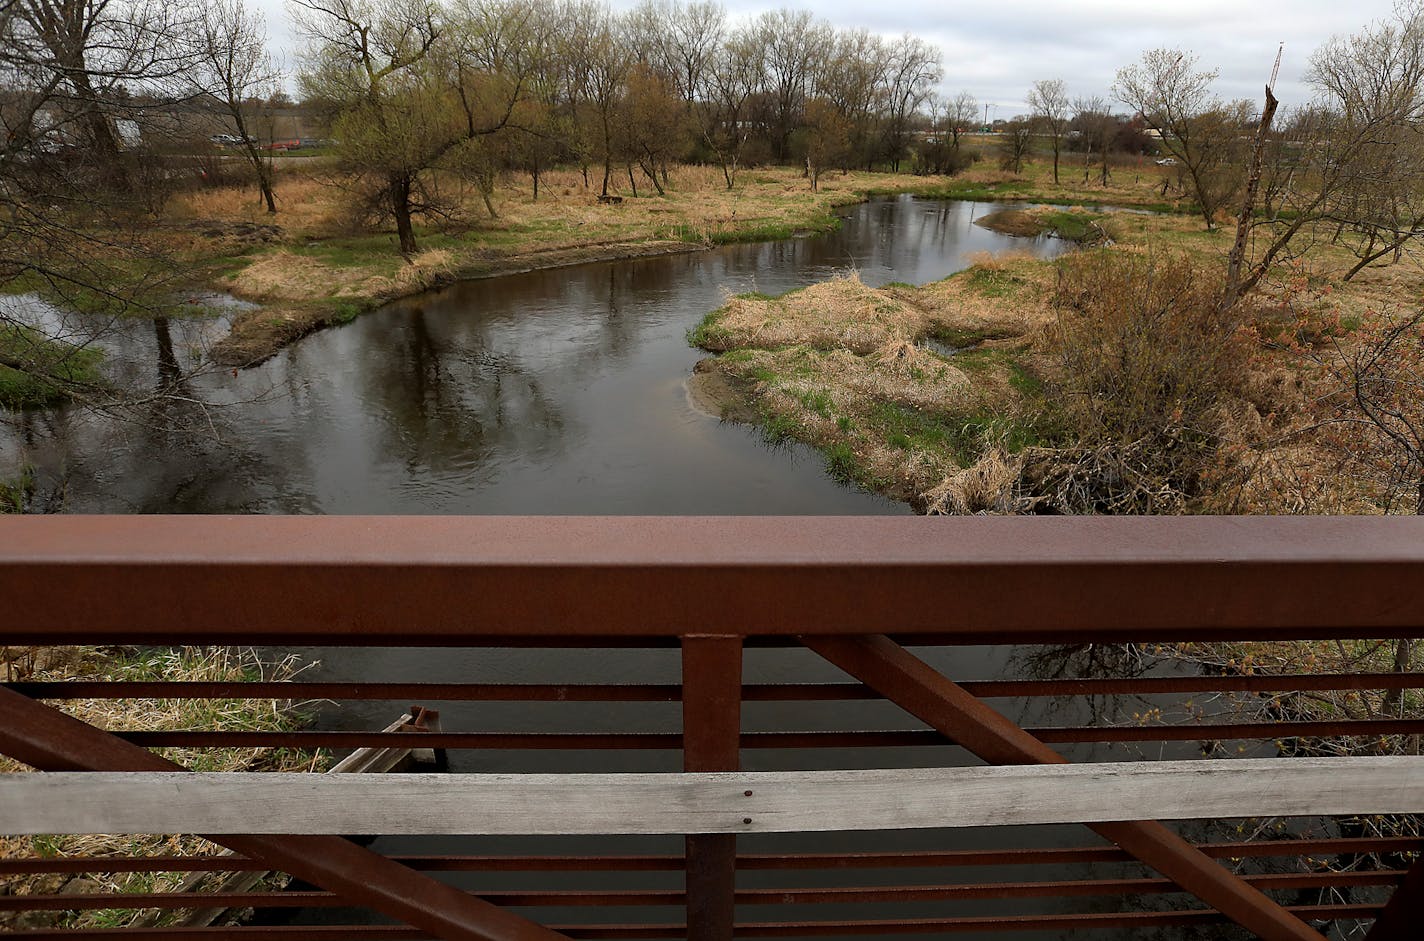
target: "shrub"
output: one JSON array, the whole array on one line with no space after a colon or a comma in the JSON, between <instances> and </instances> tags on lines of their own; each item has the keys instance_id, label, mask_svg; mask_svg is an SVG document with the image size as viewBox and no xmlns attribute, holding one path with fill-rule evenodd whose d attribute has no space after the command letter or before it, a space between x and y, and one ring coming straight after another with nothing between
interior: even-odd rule
<instances>
[{"instance_id":1,"label":"shrub","mask_svg":"<svg viewBox=\"0 0 1424 941\"><path fill-rule=\"evenodd\" d=\"M1095 460L1076 463L1103 487L1099 502L1081 479L1073 483L1086 498L1079 511L1152 512L1180 510L1203 493L1206 476L1216 463L1224 413L1241 398L1250 348L1241 330L1217 311L1219 279L1203 276L1187 257L1093 252L1062 261L1056 295L1057 320L1048 334L1058 370L1054 389L1066 428ZM1112 472L1095 475L1092 469L1112 468Z\"/></svg>"}]
</instances>

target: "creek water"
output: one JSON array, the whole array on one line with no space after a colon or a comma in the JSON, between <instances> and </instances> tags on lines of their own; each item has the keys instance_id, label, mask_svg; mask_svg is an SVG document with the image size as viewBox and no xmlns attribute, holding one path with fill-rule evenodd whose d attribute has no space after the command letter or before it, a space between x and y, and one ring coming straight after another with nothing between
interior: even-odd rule
<instances>
[{"instance_id":1,"label":"creek water","mask_svg":"<svg viewBox=\"0 0 1424 941\"><path fill-rule=\"evenodd\" d=\"M691 405L684 385L700 353L688 347L685 333L730 293L788 291L854 268L868 284L931 281L965 268L974 254L1020 247L1048 256L1063 249L1062 241L1013 239L972 224L1001 205L901 198L848 207L838 232L778 242L727 246L710 251L556 269L461 283L391 304L348 325L309 336L255 369L193 375L191 392L218 407L201 410L171 402L162 406L207 435L177 437L155 422L118 422L77 409L34 411L0 421L0 478L25 465L35 474L39 508L69 512L511 514L874 514L909 512L903 505L841 484L826 474L819 454L801 445L769 446L753 428L721 422ZM106 326L100 339L112 377L130 388L150 386L183 370L195 352L226 328L221 318L171 320L158 332L149 321ZM66 329L81 337L93 325L71 314Z\"/></svg>"}]
</instances>

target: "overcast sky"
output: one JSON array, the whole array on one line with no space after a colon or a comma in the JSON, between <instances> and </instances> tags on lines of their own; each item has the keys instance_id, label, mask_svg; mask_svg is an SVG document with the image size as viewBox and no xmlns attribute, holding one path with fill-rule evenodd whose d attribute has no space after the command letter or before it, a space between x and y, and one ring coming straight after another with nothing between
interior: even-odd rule
<instances>
[{"instance_id":1,"label":"overcast sky","mask_svg":"<svg viewBox=\"0 0 1424 941\"><path fill-rule=\"evenodd\" d=\"M1286 45L1277 95L1286 106L1302 103L1309 95L1301 80L1313 50L1332 35L1352 33L1389 15L1395 0L1182 0L1166 4L1142 0L981 0L963 4L940 0L821 0L817 2L760 3L755 0L722 0L732 18L748 17L778 6L804 8L840 27L862 27L891 37L909 32L937 45L944 52L945 91L967 90L993 107L991 117L1011 117L1026 110L1022 100L1030 83L1039 78L1065 79L1071 95L1107 95L1116 69L1136 61L1143 50L1163 46L1189 50L1200 56L1200 67L1221 69L1217 91L1226 98L1259 98L1281 41ZM247 0L266 14L275 47L290 55L296 51L283 0ZM632 6L636 0L612 0L615 10Z\"/></svg>"}]
</instances>

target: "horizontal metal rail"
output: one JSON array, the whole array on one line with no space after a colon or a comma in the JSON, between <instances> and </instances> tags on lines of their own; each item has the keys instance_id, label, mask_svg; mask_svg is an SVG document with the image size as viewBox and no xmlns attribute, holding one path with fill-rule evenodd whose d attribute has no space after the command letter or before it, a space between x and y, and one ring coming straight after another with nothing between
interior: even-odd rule
<instances>
[{"instance_id":1,"label":"horizontal metal rail","mask_svg":"<svg viewBox=\"0 0 1424 941\"><path fill-rule=\"evenodd\" d=\"M738 871L831 870L1052 865L1133 862L1133 856L1113 846L1066 847L987 850L936 850L739 854L735 860ZM686 862L682 855L619 854L601 855L414 855L392 854L389 858L421 871L500 872L681 872ZM266 870L264 864L232 855L154 855L142 857L98 856L43 857L0 859L0 874L167 872L233 872ZM1197 844L1197 849L1215 859L1278 857L1325 857L1373 854L1409 855L1424 852L1424 837L1377 837L1270 840Z\"/></svg>"},{"instance_id":2,"label":"horizontal metal rail","mask_svg":"<svg viewBox=\"0 0 1424 941\"><path fill-rule=\"evenodd\" d=\"M1117 928L1139 931L1150 928L1225 924L1227 919L1211 910L1127 912L945 917L843 921L738 922L732 934L739 938L767 938L1034 931L1066 931ZM429 936L411 929L373 925L312 926L185 929L181 928L117 929L23 930L7 933L5 937L30 938L62 937L71 941L108 941L117 937L129 941L334 941L351 938L367 941L425 941ZM619 941L637 939L684 939L688 928L683 924L568 924L551 924L550 929L575 939ZM1373 918L1384 907L1378 904L1288 905L1285 910L1314 922Z\"/></svg>"},{"instance_id":3,"label":"horizontal metal rail","mask_svg":"<svg viewBox=\"0 0 1424 941\"><path fill-rule=\"evenodd\" d=\"M628 732L442 732L438 733L314 731L272 732L191 731L115 732L122 740L147 747L323 748L394 747L406 745L418 734L423 747L446 749L511 750L675 750L683 748L682 733ZM1028 727L1024 730L1047 744L1128 742L1278 740L1301 738L1424 734L1424 720L1364 719L1360 720L1259 722L1255 723L1213 722L1119 726ZM937 730L903 730L742 732L740 747L746 749L897 748L956 744Z\"/></svg>"},{"instance_id":4,"label":"horizontal metal rail","mask_svg":"<svg viewBox=\"0 0 1424 941\"><path fill-rule=\"evenodd\" d=\"M520 702L682 702L682 686L671 684L556 684L249 682L55 681L0 684L36 699L133 699L137 698L194 699L354 700ZM1424 673L1366 673L1210 674L1191 676L968 681L959 683L966 691L981 698L1156 695L1214 692L1289 692L1349 690L1399 690L1424 688ZM879 695L860 684L745 684L742 692L743 702L855 701L880 699Z\"/></svg>"},{"instance_id":5,"label":"horizontal metal rail","mask_svg":"<svg viewBox=\"0 0 1424 941\"><path fill-rule=\"evenodd\" d=\"M198 625L206 643L445 644L498 643L507 638L645 639L698 633L782 636L798 633L928 635L957 643L1420 635L1424 628L1424 520L1344 518L927 519L848 518L208 517L201 522L171 517L0 518L0 596L27 616L0 628L2 643L193 643Z\"/></svg>"},{"instance_id":6,"label":"horizontal metal rail","mask_svg":"<svg viewBox=\"0 0 1424 941\"><path fill-rule=\"evenodd\" d=\"M1006 899L1053 899L1182 893L1172 880L1158 878L1105 879L978 883L974 884L742 889L733 894L736 905L777 905L903 903ZM0 896L0 911L87 911L126 908L171 910L202 907L243 908L325 908L348 907L350 902L331 892L291 891L284 892L146 893L121 893L65 894L33 899ZM536 890L495 889L473 893L489 903L514 907L578 907L681 906L687 903L687 892L666 889ZM1245 875L1244 880L1262 890L1319 890L1398 885L1406 876L1405 870L1376 870L1364 872Z\"/></svg>"}]
</instances>

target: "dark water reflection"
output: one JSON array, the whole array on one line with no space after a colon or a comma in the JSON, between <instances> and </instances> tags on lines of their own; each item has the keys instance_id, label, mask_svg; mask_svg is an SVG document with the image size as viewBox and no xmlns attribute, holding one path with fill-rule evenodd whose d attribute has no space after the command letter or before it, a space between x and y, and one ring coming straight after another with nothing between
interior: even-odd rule
<instances>
[{"instance_id":1,"label":"dark water reflection","mask_svg":"<svg viewBox=\"0 0 1424 941\"><path fill-rule=\"evenodd\" d=\"M732 292L783 293L853 267L867 283L930 281L964 268L975 253L1025 247L1047 255L1061 250L1062 242L1012 239L971 224L996 205L912 200L908 197L852 207L837 233L772 243L729 246L707 252L565 268L460 284L390 305L349 325L310 336L255 370L190 375L193 395L230 406L180 417L217 435L205 441L71 410L28 414L0 432L0 474L25 462L36 468L40 492L60 494L57 508L73 512L788 514L903 513L903 506L839 484L826 474L818 454L801 446L770 448L753 429L721 423L690 405L684 383L700 354L686 345L685 332ZM108 326L102 339L116 379L140 388L174 381L179 366L192 369L192 353L221 332L222 321L212 319Z\"/></svg>"}]
</instances>

